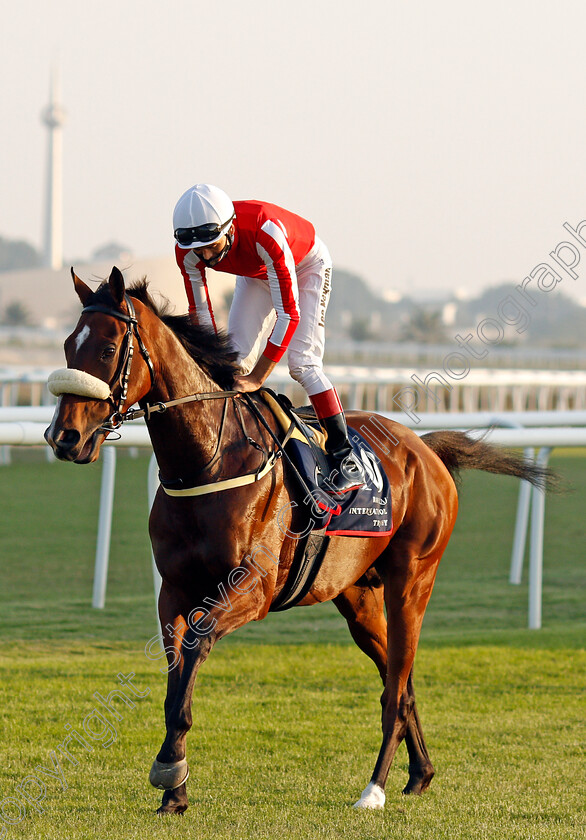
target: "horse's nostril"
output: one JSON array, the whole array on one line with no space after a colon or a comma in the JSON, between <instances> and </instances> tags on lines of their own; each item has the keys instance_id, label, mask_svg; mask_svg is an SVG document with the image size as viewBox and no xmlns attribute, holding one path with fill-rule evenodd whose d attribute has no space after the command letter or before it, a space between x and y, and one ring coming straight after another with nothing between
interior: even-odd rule
<instances>
[{"instance_id":1,"label":"horse's nostril","mask_svg":"<svg viewBox=\"0 0 586 840\"><path fill-rule=\"evenodd\" d=\"M81 436L79 431L72 429L63 429L57 436L55 442L58 448L65 450L71 450L79 441Z\"/></svg>"}]
</instances>

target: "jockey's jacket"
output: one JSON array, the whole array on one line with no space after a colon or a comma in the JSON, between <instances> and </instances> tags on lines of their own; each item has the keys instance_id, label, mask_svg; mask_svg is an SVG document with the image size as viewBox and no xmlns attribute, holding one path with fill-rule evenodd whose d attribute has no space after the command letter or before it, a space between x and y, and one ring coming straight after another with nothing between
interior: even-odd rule
<instances>
[{"instance_id":1,"label":"jockey's jacket","mask_svg":"<svg viewBox=\"0 0 586 840\"><path fill-rule=\"evenodd\" d=\"M275 324L263 352L266 357L276 362L280 360L287 348L299 321L299 301L296 268L313 247L315 242L315 230L311 223L299 216L273 204L251 200L234 202L235 216L234 222L235 230L232 246L224 258L214 266L214 270L261 280L270 290L271 299L277 316ZM215 326L204 265L193 250L182 249L176 245L176 259L184 279L190 313L195 313L198 323Z\"/></svg>"}]
</instances>

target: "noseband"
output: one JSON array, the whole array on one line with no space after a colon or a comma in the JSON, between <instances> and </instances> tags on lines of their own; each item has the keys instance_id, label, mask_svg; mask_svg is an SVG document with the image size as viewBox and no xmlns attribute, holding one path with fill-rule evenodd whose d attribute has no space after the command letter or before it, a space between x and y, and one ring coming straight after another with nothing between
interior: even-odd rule
<instances>
[{"instance_id":1,"label":"noseband","mask_svg":"<svg viewBox=\"0 0 586 840\"><path fill-rule=\"evenodd\" d=\"M293 422L284 441L280 443L249 396L233 390L196 393L168 401L146 404L144 408L123 410L128 391L135 337L142 356L149 370L152 389L155 383L154 367L149 353L141 337L134 307L130 297L125 293L124 298L128 310L128 314L101 304L95 304L84 307L81 313L101 312L127 324L127 328L121 347L119 365L111 382L120 382L120 394L116 402L110 384L83 371L67 368L54 371L48 379L49 390L57 396L66 392L112 402L115 410L99 429L107 433L117 430L124 422L144 417L148 421L153 414L164 412L171 407L193 402L240 397L251 412L267 430L278 448L270 454L266 447L254 440L247 432L240 405L234 399L234 406L246 442L262 453L261 465L252 473L208 484L184 487L183 480L161 481L168 495L195 496L244 485L258 481L274 468L278 460L284 453L283 447L294 427ZM222 414L216 449L211 459L199 472L209 469L219 458L227 408L227 401ZM179 489L169 485L182 485Z\"/></svg>"},{"instance_id":2,"label":"noseband","mask_svg":"<svg viewBox=\"0 0 586 840\"><path fill-rule=\"evenodd\" d=\"M141 354L148 368L152 387L154 386L155 376L153 364L149 353L141 337L134 307L130 296L125 293L124 298L128 310L128 314L101 304L88 305L82 309L82 314L92 312L101 312L126 323L127 328L122 344L119 364L113 382L120 381L120 394L116 403L111 396L115 411L104 425L104 429L114 429L120 426L124 418L123 408L127 398L128 389L132 360L134 353L134 338L135 336Z\"/></svg>"},{"instance_id":3,"label":"noseband","mask_svg":"<svg viewBox=\"0 0 586 840\"><path fill-rule=\"evenodd\" d=\"M64 393L72 393L97 399L111 401L115 411L101 427L107 433L119 428L124 422L144 417L148 420L153 414L163 412L172 407L187 403L215 399L225 399L242 395L235 391L218 391L194 394L165 402L148 404L142 409L133 409L123 410L127 397L132 360L134 352L134 337L136 339L141 353L149 370L152 388L155 383L155 374L152 360L139 332L139 326L131 298L125 294L124 298L128 310L128 314L101 304L95 304L84 307L81 313L101 312L122 321L128 325L121 349L120 360L113 382L120 382L120 395L116 403L110 384L83 371L67 368L56 370L49 376L48 385L50 392L57 396Z\"/></svg>"}]
</instances>

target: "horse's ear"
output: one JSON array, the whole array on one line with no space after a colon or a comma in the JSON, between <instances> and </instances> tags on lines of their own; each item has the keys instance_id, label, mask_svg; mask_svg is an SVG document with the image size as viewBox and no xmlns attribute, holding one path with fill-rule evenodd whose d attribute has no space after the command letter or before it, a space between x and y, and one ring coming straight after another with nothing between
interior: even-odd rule
<instances>
[{"instance_id":1,"label":"horse's ear","mask_svg":"<svg viewBox=\"0 0 586 840\"><path fill-rule=\"evenodd\" d=\"M121 304L124 298L125 292L125 285L123 276L120 270L114 265L109 278L109 285L111 293L115 301L119 304Z\"/></svg>"},{"instance_id":2,"label":"horse's ear","mask_svg":"<svg viewBox=\"0 0 586 840\"><path fill-rule=\"evenodd\" d=\"M75 290L83 306L87 304L89 298L93 293L91 289L75 274L73 267L71 267L71 273L73 280Z\"/></svg>"}]
</instances>

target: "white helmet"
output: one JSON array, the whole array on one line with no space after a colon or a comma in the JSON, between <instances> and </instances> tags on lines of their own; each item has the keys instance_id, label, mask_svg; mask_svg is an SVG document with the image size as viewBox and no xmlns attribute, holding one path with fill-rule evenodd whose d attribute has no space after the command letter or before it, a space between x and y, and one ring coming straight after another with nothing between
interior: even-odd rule
<instances>
[{"instance_id":1,"label":"white helmet","mask_svg":"<svg viewBox=\"0 0 586 840\"><path fill-rule=\"evenodd\" d=\"M218 241L229 229L235 214L233 203L224 191L212 185L206 184L197 184L185 192L178 201L174 209L173 220L174 236L180 248L188 250L194 248L206 247Z\"/></svg>"}]
</instances>

